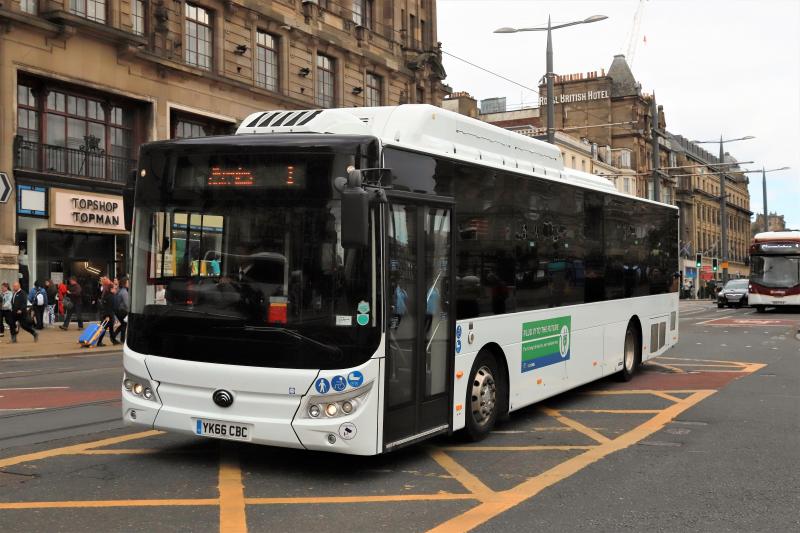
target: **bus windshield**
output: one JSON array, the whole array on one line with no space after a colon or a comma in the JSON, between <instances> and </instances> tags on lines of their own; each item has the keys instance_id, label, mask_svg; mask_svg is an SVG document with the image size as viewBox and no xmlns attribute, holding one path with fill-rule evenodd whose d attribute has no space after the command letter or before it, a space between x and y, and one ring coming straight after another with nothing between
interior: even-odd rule
<instances>
[{"instance_id":1,"label":"bus windshield","mask_svg":"<svg viewBox=\"0 0 800 533\"><path fill-rule=\"evenodd\" d=\"M137 184L134 218L134 261L128 346L141 353L206 362L292 368L342 368L358 365L371 356L379 340L375 279L376 247L346 249L341 246L341 201L332 186L334 162L340 167L339 156L319 154L292 155L243 153L211 154L207 152L171 155L162 175L140 177Z\"/></svg>"},{"instance_id":2,"label":"bus windshield","mask_svg":"<svg viewBox=\"0 0 800 533\"><path fill-rule=\"evenodd\" d=\"M794 287L800 284L800 256L784 256L776 255L772 256L762 255L753 255L751 262L751 281L765 287L778 288L785 288Z\"/></svg>"}]
</instances>

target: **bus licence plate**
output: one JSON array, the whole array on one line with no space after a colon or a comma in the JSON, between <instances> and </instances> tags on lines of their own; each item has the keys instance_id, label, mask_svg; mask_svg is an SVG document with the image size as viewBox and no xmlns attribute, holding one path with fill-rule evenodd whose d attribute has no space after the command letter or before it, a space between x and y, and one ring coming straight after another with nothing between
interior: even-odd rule
<instances>
[{"instance_id":1,"label":"bus licence plate","mask_svg":"<svg viewBox=\"0 0 800 533\"><path fill-rule=\"evenodd\" d=\"M194 431L197 435L224 439L242 441L250 441L253 427L251 424L240 424L217 420L199 419L193 419L195 425Z\"/></svg>"}]
</instances>

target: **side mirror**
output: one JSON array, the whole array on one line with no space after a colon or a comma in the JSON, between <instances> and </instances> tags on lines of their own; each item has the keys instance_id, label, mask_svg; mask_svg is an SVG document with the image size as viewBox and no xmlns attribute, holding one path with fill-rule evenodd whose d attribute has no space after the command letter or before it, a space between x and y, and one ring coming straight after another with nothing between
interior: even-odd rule
<instances>
[{"instance_id":1,"label":"side mirror","mask_svg":"<svg viewBox=\"0 0 800 533\"><path fill-rule=\"evenodd\" d=\"M369 244L368 220L369 210L369 194L362 186L362 178L360 170L350 170L345 184L343 178L337 178L335 186L341 191L341 206L342 220L341 224L342 244L343 248L363 248Z\"/></svg>"},{"instance_id":2,"label":"side mirror","mask_svg":"<svg viewBox=\"0 0 800 533\"><path fill-rule=\"evenodd\" d=\"M341 226L342 238L342 246L345 248L361 248L366 247L369 243L368 224L369 202L369 193L362 188L348 188L343 191L341 196L342 208L342 222Z\"/></svg>"}]
</instances>

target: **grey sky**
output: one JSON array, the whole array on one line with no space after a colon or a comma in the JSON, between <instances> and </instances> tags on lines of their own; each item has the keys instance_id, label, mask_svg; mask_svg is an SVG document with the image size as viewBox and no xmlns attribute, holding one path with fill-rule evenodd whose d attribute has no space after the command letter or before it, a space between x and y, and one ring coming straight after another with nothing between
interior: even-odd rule
<instances>
[{"instance_id":1,"label":"grey sky","mask_svg":"<svg viewBox=\"0 0 800 533\"><path fill-rule=\"evenodd\" d=\"M790 166L791 170L767 174L769 210L784 214L789 227L800 229L800 0L716 1L649 0L644 3L632 71L646 93L655 91L658 103L664 106L668 130L691 139L705 140L753 135L756 139L729 144L724 148L740 161L755 161L748 169ZM444 50L535 89L545 70L545 33L492 34L493 30L503 26L522 27L546 24L549 13L554 23L579 20L598 13L610 17L604 21L553 31L554 69L559 75L608 69L615 54L626 53L638 1L438 0L438 35ZM505 95L509 105L534 104L538 95L444 55L448 83L455 91L467 91L478 99ZM762 213L761 174L750 174L751 211ZM718 154L718 144L704 146L709 152Z\"/></svg>"}]
</instances>

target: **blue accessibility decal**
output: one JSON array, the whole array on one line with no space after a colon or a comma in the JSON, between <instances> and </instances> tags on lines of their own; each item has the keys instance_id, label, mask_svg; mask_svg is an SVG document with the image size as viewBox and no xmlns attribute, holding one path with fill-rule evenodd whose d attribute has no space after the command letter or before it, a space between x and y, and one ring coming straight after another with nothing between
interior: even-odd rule
<instances>
[{"instance_id":1,"label":"blue accessibility decal","mask_svg":"<svg viewBox=\"0 0 800 533\"><path fill-rule=\"evenodd\" d=\"M362 385L364 380L363 374L359 371L351 371L347 376L347 381L351 387L358 387Z\"/></svg>"},{"instance_id":2,"label":"blue accessibility decal","mask_svg":"<svg viewBox=\"0 0 800 533\"><path fill-rule=\"evenodd\" d=\"M457 325L456 332L456 337L460 339L460 338L462 335L462 329L461 325Z\"/></svg>"},{"instance_id":3,"label":"blue accessibility decal","mask_svg":"<svg viewBox=\"0 0 800 533\"><path fill-rule=\"evenodd\" d=\"M323 394L327 393L330 389L330 384L327 379L323 378L319 378L315 383L315 387L318 393Z\"/></svg>"},{"instance_id":4,"label":"blue accessibility decal","mask_svg":"<svg viewBox=\"0 0 800 533\"><path fill-rule=\"evenodd\" d=\"M340 375L336 375L331 380L332 388L336 391L340 392L346 389L347 383L344 377Z\"/></svg>"},{"instance_id":5,"label":"blue accessibility decal","mask_svg":"<svg viewBox=\"0 0 800 533\"><path fill-rule=\"evenodd\" d=\"M460 353L462 349L462 342L460 338L456 340L456 345L455 347L456 353Z\"/></svg>"}]
</instances>

